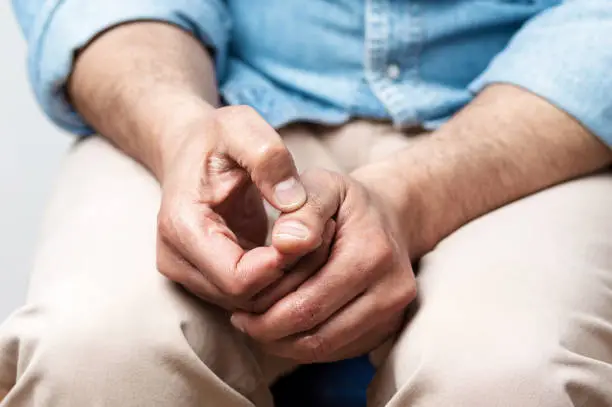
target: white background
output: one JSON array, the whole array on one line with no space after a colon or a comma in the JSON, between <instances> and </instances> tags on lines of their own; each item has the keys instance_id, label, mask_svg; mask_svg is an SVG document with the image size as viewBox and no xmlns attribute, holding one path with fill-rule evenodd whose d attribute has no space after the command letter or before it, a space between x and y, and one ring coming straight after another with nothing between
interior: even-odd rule
<instances>
[{"instance_id":1,"label":"white background","mask_svg":"<svg viewBox=\"0 0 612 407\"><path fill-rule=\"evenodd\" d=\"M25 43L18 27L8 0L0 1L0 323L6 319L10 312L23 303L39 226L43 212L45 202L50 192L62 155L72 140L70 136L62 133L46 120L36 105L28 83L25 64L26 54Z\"/></svg>"}]
</instances>

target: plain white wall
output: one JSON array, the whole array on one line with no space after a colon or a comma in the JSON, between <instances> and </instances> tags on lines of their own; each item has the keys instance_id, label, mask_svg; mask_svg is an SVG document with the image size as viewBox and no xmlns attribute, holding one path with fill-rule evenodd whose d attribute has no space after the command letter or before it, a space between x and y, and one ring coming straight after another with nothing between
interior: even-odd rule
<instances>
[{"instance_id":1,"label":"plain white wall","mask_svg":"<svg viewBox=\"0 0 612 407\"><path fill-rule=\"evenodd\" d=\"M71 141L71 137L64 134L47 121L36 105L26 78L25 58L26 54L25 44L17 25L8 0L0 0L0 220L0 323L5 320L9 313L23 302L39 225L46 200L49 194L62 155Z\"/></svg>"}]
</instances>

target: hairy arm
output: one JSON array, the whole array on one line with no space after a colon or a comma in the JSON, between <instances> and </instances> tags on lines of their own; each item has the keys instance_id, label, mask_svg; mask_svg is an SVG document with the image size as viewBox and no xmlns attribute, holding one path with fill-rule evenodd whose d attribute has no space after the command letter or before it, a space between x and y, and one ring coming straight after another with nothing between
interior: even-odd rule
<instances>
[{"instance_id":1,"label":"hairy arm","mask_svg":"<svg viewBox=\"0 0 612 407\"><path fill-rule=\"evenodd\" d=\"M295 243L291 254L282 253L273 247L263 246L268 225L261 196L281 211L290 212L305 204L306 194L291 156L279 136L254 110L244 106L218 108L218 96L212 59L200 41L181 29L165 23L137 22L119 26L106 31L87 45L77 58L68 86L69 94L77 110L97 131L150 170L161 184L161 205L158 217L157 244L157 267L162 274L185 287L203 299L231 310L248 308L251 298L284 275L283 269L299 260L309 272L318 269L323 259L316 252L328 249L321 246L322 235Z\"/></svg>"},{"instance_id":2,"label":"hairy arm","mask_svg":"<svg viewBox=\"0 0 612 407\"><path fill-rule=\"evenodd\" d=\"M388 161L358 170L355 175L368 181L369 186L394 184L393 188L381 192L400 215L402 225L414 247L411 254L416 258L432 249L440 240L471 220L503 205L558 183L594 172L612 164L612 151L574 119L564 112L532 93L512 85L492 85L487 88L471 103L445 125L417 145L399 153Z\"/></svg>"},{"instance_id":3,"label":"hairy arm","mask_svg":"<svg viewBox=\"0 0 612 407\"><path fill-rule=\"evenodd\" d=\"M160 180L164 173L163 168L175 153L182 141L180 127L218 104L218 97L213 62L211 56L198 40L180 28L161 22L135 22L113 28L98 36L78 55L68 86L68 92L77 110L94 128L131 156L143 164Z\"/></svg>"}]
</instances>

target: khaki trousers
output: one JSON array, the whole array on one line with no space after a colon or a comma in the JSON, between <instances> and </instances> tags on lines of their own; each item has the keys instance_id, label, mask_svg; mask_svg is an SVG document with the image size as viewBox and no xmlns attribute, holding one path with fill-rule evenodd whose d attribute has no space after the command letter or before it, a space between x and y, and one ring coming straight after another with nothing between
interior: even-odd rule
<instances>
[{"instance_id":1,"label":"khaki trousers","mask_svg":"<svg viewBox=\"0 0 612 407\"><path fill-rule=\"evenodd\" d=\"M141 167L97 136L76 145L67 158L47 215L26 304L0 327L0 393L6 393L2 407L168 406L179 407L272 407L268 383L288 366L262 355L231 327L226 314L191 297L155 271L156 216L160 197L158 185ZM368 392L371 407L612 407L612 173L604 172L551 188L483 216L458 230L422 259L418 271L419 297L417 310L389 352L378 359L378 372ZM318 126L291 126L281 131L301 167L319 166L346 171L409 145L417 136L397 132L385 124L356 121L335 130Z\"/></svg>"}]
</instances>

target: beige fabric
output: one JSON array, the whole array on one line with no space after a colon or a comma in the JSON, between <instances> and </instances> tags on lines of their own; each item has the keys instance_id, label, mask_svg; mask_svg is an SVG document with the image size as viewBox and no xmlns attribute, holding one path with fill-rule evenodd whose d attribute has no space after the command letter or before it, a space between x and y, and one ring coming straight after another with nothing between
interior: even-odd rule
<instances>
[{"instance_id":1,"label":"beige fabric","mask_svg":"<svg viewBox=\"0 0 612 407\"><path fill-rule=\"evenodd\" d=\"M155 269L155 222L159 199L159 187L145 171L98 137L79 143L67 158L48 212L26 304L0 327L0 393L8 392L2 407L166 406L183 407L271 407L268 383L289 365L263 356L229 325L227 315L194 299L160 276ZM369 393L370 406L405 407L601 407L612 406L612 174L608 172L567 183L507 206L470 223L439 244L419 265L419 304L412 319L381 366ZM381 123L354 122L339 129L326 129L319 126L291 126L282 132L300 167L320 166L345 171L409 145L416 135L406 136Z\"/></svg>"}]
</instances>

